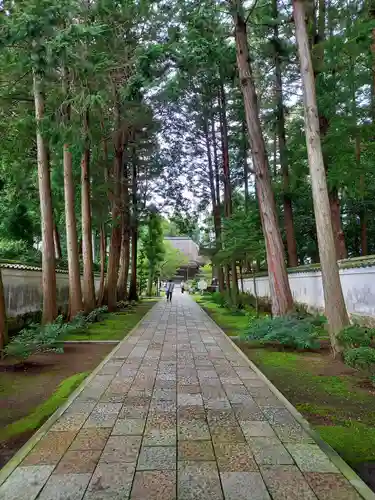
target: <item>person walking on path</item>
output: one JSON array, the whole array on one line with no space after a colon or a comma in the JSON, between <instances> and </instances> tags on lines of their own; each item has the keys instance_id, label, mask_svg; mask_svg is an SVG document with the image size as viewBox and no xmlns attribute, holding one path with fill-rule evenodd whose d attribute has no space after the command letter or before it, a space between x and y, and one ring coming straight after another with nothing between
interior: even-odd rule
<instances>
[{"instance_id":1,"label":"person walking on path","mask_svg":"<svg viewBox=\"0 0 375 500\"><path fill-rule=\"evenodd\" d=\"M174 288L174 282L173 284L172 280L169 280L167 284L166 289L167 301L171 302L172 298L172 296Z\"/></svg>"},{"instance_id":2,"label":"person walking on path","mask_svg":"<svg viewBox=\"0 0 375 500\"><path fill-rule=\"evenodd\" d=\"M183 294L185 290L185 286L184 281L182 281L180 287L181 285L181 293Z\"/></svg>"}]
</instances>

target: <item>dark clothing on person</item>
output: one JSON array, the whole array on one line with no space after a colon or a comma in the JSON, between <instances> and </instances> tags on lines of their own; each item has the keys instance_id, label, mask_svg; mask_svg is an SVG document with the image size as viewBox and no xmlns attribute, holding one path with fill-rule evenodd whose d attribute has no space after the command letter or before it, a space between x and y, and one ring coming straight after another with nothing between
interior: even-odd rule
<instances>
[{"instance_id":1,"label":"dark clothing on person","mask_svg":"<svg viewBox=\"0 0 375 500\"><path fill-rule=\"evenodd\" d=\"M167 283L166 292L167 301L171 302L172 298L172 296L174 288L174 283L171 281L170 281Z\"/></svg>"}]
</instances>

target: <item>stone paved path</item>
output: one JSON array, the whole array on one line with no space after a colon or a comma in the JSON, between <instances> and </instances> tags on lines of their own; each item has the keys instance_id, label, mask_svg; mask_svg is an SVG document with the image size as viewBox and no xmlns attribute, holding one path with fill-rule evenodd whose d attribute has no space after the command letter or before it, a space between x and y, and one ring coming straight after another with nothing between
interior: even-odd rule
<instances>
[{"instance_id":1,"label":"stone paved path","mask_svg":"<svg viewBox=\"0 0 375 500\"><path fill-rule=\"evenodd\" d=\"M239 500L294 499L355 500L361 498L320 449L304 431L275 395L249 366L219 329L190 297L176 292L171 306L163 302L156 305L132 336L124 340L101 370L0 488L1 500L187 500Z\"/></svg>"}]
</instances>

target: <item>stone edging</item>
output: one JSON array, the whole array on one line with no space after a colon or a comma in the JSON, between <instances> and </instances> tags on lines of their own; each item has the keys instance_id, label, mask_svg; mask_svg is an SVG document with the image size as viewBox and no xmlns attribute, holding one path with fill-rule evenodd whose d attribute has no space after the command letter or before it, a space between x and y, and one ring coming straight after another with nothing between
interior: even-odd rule
<instances>
[{"instance_id":1,"label":"stone edging","mask_svg":"<svg viewBox=\"0 0 375 500\"><path fill-rule=\"evenodd\" d=\"M226 337L234 348L248 364L266 384L275 395L284 405L301 426L305 430L321 449L329 458L336 467L345 477L361 496L365 500L375 500L375 494L366 484L342 458L338 454L329 444L325 442L315 430L313 430L309 423L302 415L276 387L272 383L262 372L245 354L233 341L230 336L226 335L219 325L209 316L207 315L212 322L218 327L222 335Z\"/></svg>"},{"instance_id":2,"label":"stone edging","mask_svg":"<svg viewBox=\"0 0 375 500\"><path fill-rule=\"evenodd\" d=\"M123 340L118 343L114 348L79 386L67 399L65 403L58 408L48 419L3 467L0 471L0 486L5 482L12 473L21 463L28 454L47 433L53 425L60 417L71 405L77 397L88 385L113 355L121 346L122 342L128 339L137 329L144 320L150 315L157 303L147 311L147 312L139 321Z\"/></svg>"},{"instance_id":3,"label":"stone edging","mask_svg":"<svg viewBox=\"0 0 375 500\"><path fill-rule=\"evenodd\" d=\"M62 342L65 344L111 344L116 345L122 342L121 340L69 340Z\"/></svg>"}]
</instances>

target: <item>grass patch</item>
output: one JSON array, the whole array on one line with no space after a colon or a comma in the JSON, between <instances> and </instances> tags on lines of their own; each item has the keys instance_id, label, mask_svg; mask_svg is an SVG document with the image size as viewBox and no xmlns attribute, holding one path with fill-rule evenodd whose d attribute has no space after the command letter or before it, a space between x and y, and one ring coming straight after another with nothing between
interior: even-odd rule
<instances>
[{"instance_id":1,"label":"grass patch","mask_svg":"<svg viewBox=\"0 0 375 500\"><path fill-rule=\"evenodd\" d=\"M143 301L136 305L130 310L107 314L103 320L99 322L91 324L87 328L64 335L63 340L67 341L72 340L84 341L87 340L122 340L137 324L148 311L155 304L156 300L151 300Z\"/></svg>"},{"instance_id":2,"label":"grass patch","mask_svg":"<svg viewBox=\"0 0 375 500\"><path fill-rule=\"evenodd\" d=\"M239 335L248 327L249 317L246 312L240 311L233 312L211 301L209 296L205 296L193 295L194 300L201 305L202 308L208 313L211 318L219 324L221 328L223 328L228 335L233 336Z\"/></svg>"},{"instance_id":3,"label":"grass patch","mask_svg":"<svg viewBox=\"0 0 375 500\"><path fill-rule=\"evenodd\" d=\"M27 432L33 431L40 427L65 401L74 390L81 384L84 379L88 376L89 372L82 372L71 376L64 380L48 400L36 407L34 411L27 416L20 419L8 425L4 428L0 430L0 440L6 440Z\"/></svg>"},{"instance_id":4,"label":"grass patch","mask_svg":"<svg viewBox=\"0 0 375 500\"><path fill-rule=\"evenodd\" d=\"M345 425L323 426L316 426L316 430L320 433L321 437L343 456L346 461L354 466L364 462L369 462L374 460L375 441L375 429L361 423L352 421Z\"/></svg>"}]
</instances>

